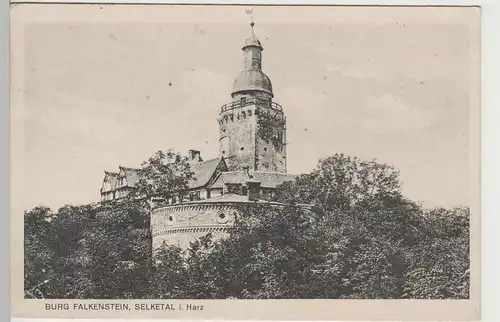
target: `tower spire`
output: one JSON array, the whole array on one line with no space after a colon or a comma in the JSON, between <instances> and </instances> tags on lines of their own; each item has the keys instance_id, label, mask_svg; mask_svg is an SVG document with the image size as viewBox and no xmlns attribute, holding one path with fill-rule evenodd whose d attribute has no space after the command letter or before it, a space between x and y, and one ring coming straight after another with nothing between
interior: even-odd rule
<instances>
[{"instance_id":1,"label":"tower spire","mask_svg":"<svg viewBox=\"0 0 500 322\"><path fill-rule=\"evenodd\" d=\"M273 95L271 82L269 78L262 70L262 54L263 48L260 42L254 32L255 23L253 14L253 9L246 10L247 15L250 15L250 21L251 33L248 38L246 38L245 43L242 49L244 53L244 62L243 71L239 74L235 80L231 96L235 99L240 99L241 94L254 96L258 93L267 93L263 95L269 95L272 99Z\"/></svg>"},{"instance_id":2,"label":"tower spire","mask_svg":"<svg viewBox=\"0 0 500 322\"><path fill-rule=\"evenodd\" d=\"M253 14L250 14L250 20L251 18L250 24L252 32L253 35L254 33L254 28L255 24Z\"/></svg>"},{"instance_id":3,"label":"tower spire","mask_svg":"<svg viewBox=\"0 0 500 322\"><path fill-rule=\"evenodd\" d=\"M250 16L250 25L252 28L252 32L253 30L253 26L255 25L254 20L253 12L253 8L251 9L246 9L246 14Z\"/></svg>"}]
</instances>

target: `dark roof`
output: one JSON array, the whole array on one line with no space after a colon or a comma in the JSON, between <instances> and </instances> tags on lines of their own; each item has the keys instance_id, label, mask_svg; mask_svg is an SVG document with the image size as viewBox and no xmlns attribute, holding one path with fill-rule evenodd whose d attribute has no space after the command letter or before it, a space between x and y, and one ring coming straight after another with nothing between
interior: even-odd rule
<instances>
[{"instance_id":1,"label":"dark roof","mask_svg":"<svg viewBox=\"0 0 500 322\"><path fill-rule=\"evenodd\" d=\"M270 79L262 70L255 68L251 69L243 70L235 79L233 85L233 89L232 94L233 96L238 93L246 91L262 91L273 95L272 83Z\"/></svg>"},{"instance_id":2,"label":"dark roof","mask_svg":"<svg viewBox=\"0 0 500 322\"><path fill-rule=\"evenodd\" d=\"M207 184L212 177L219 166L226 170L227 168L222 158L215 158L207 161L195 162L191 164L191 170L194 174L193 179L189 182L188 187L190 189L201 187ZM117 182L119 177L123 177L126 179L121 187L134 187L138 180L139 182L141 169L132 168L120 166L120 172L116 173L106 172L106 174L110 174L109 178L113 178L114 182L112 186L114 190L117 187Z\"/></svg>"},{"instance_id":3,"label":"dark roof","mask_svg":"<svg viewBox=\"0 0 500 322\"><path fill-rule=\"evenodd\" d=\"M209 188L223 188L224 183L239 183L243 184L249 181L260 181L263 188L276 188L280 184L286 182L295 180L295 175L286 173L273 172L269 172L251 171L250 174L253 178L250 178L245 170L240 171L230 171L221 173L217 179Z\"/></svg>"},{"instance_id":4,"label":"dark roof","mask_svg":"<svg viewBox=\"0 0 500 322\"><path fill-rule=\"evenodd\" d=\"M191 170L194 174L193 176L193 180L190 181L188 185L189 188L192 189L206 185L215 172L220 163L224 161L220 158L213 159L201 162L198 162L191 164Z\"/></svg>"}]
</instances>

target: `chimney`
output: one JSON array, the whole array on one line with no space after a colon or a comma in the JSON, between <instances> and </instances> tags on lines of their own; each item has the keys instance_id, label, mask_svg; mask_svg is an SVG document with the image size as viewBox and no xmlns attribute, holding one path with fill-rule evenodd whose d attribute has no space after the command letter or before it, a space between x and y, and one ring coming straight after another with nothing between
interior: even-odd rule
<instances>
[{"instance_id":1,"label":"chimney","mask_svg":"<svg viewBox=\"0 0 500 322\"><path fill-rule=\"evenodd\" d=\"M200 161L201 157L200 156L200 151L191 149L190 151L189 149L188 156L190 161Z\"/></svg>"},{"instance_id":2,"label":"chimney","mask_svg":"<svg viewBox=\"0 0 500 322\"><path fill-rule=\"evenodd\" d=\"M245 172L250 179L253 179L253 177L250 173L250 168L248 164L246 162L242 167Z\"/></svg>"},{"instance_id":3,"label":"chimney","mask_svg":"<svg viewBox=\"0 0 500 322\"><path fill-rule=\"evenodd\" d=\"M251 201L259 201L260 199L260 188L261 182L259 181L258 181L251 180L247 181L247 192L248 200Z\"/></svg>"},{"instance_id":4,"label":"chimney","mask_svg":"<svg viewBox=\"0 0 500 322\"><path fill-rule=\"evenodd\" d=\"M241 184L239 183L234 183L226 182L225 184L224 182L223 193L225 194L229 194L227 193L234 194L241 194Z\"/></svg>"}]
</instances>

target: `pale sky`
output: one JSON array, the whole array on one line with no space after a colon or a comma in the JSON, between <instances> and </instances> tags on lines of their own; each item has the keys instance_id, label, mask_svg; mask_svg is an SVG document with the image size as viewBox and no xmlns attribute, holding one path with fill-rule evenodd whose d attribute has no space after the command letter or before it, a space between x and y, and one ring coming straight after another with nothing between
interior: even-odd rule
<instances>
[{"instance_id":1,"label":"pale sky","mask_svg":"<svg viewBox=\"0 0 500 322\"><path fill-rule=\"evenodd\" d=\"M136 167L158 149L172 149L186 154L188 149L199 149L205 159L218 156L218 125L216 119L221 106L229 101L233 80L243 68L242 44L251 31L241 6L239 19L224 23L215 19L170 23L166 20L149 22L71 22L32 24L25 29L24 130L24 184L25 210L43 203L55 209L65 204L76 204L98 201L104 170L117 171L119 165ZM287 117L288 157L288 173L311 172L320 157L341 153L391 164L400 170L405 195L430 206L468 205L470 200L469 174L470 168L471 52L470 21L447 23L425 23L396 15L375 23L362 19L346 20L312 19L307 23L294 23L290 19L277 23L266 16L265 8L257 8L255 31L263 46L263 69L272 81L276 102L281 104ZM429 14L422 10L411 13L423 17ZM381 15L381 10L372 10L371 17Z\"/></svg>"}]
</instances>

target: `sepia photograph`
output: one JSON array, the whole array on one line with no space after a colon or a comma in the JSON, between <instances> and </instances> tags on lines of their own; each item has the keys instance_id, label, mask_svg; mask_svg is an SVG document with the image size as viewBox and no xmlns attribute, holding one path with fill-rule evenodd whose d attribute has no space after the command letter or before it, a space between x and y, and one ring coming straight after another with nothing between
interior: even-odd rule
<instances>
[{"instance_id":1,"label":"sepia photograph","mask_svg":"<svg viewBox=\"0 0 500 322\"><path fill-rule=\"evenodd\" d=\"M347 300L355 306L363 300L424 300L422 306L435 300L449 300L446 305L462 306L464 318L479 313L479 93L479 7L402 7L183 5L19 5L12 7L12 176L13 270L15 301L41 304L41 311L52 314L126 311L128 315L210 310L210 303L198 300L321 300Z\"/></svg>"}]
</instances>

